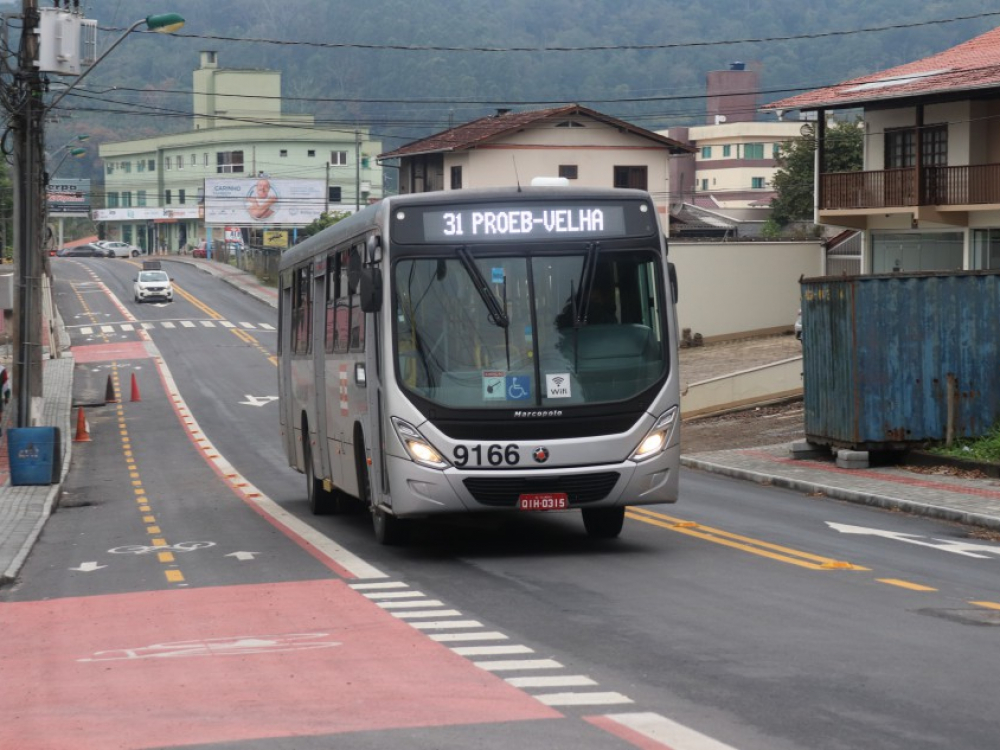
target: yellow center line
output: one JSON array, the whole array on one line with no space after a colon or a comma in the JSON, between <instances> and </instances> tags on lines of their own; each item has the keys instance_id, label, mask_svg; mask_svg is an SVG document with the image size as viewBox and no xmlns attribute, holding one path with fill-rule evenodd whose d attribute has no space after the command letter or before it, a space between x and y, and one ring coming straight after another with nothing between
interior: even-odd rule
<instances>
[{"instance_id":1,"label":"yellow center line","mask_svg":"<svg viewBox=\"0 0 1000 750\"><path fill-rule=\"evenodd\" d=\"M978 606L990 609L1000 610L1000 603L985 601L972 601L968 603Z\"/></svg>"},{"instance_id":2,"label":"yellow center line","mask_svg":"<svg viewBox=\"0 0 1000 750\"><path fill-rule=\"evenodd\" d=\"M879 582L915 591L938 591L938 589L931 587L906 581L899 579L875 579Z\"/></svg>"},{"instance_id":3,"label":"yellow center line","mask_svg":"<svg viewBox=\"0 0 1000 750\"><path fill-rule=\"evenodd\" d=\"M683 534L771 559L814 570L843 570L862 571L870 569L861 566L740 535L673 517L638 506L630 506L626 513L626 517Z\"/></svg>"}]
</instances>

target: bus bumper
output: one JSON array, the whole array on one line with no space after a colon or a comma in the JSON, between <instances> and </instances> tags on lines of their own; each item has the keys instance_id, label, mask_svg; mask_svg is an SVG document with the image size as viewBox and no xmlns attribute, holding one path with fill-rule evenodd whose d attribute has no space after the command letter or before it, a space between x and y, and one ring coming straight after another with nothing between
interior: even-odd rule
<instances>
[{"instance_id":1,"label":"bus bumper","mask_svg":"<svg viewBox=\"0 0 1000 750\"><path fill-rule=\"evenodd\" d=\"M388 457L392 512L399 517L416 517L450 513L515 511L520 493L551 492L568 492L571 509L670 503L676 502L678 497L679 446L673 446L656 457L640 463L625 461L620 463L533 470L529 471L432 469L400 457Z\"/></svg>"}]
</instances>

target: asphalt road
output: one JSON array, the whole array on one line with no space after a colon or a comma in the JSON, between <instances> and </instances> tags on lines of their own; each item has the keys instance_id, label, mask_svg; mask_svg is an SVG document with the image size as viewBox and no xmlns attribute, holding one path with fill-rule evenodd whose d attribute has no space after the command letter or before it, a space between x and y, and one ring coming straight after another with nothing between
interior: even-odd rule
<instances>
[{"instance_id":1,"label":"asphalt road","mask_svg":"<svg viewBox=\"0 0 1000 750\"><path fill-rule=\"evenodd\" d=\"M134 268L126 261L60 259L55 265L57 299L78 353L78 399L95 404L111 376L120 403L87 407L93 440L75 446L65 505L51 518L16 587L0 592L0 707L0 748L143 748L193 745L231 750L415 747L671 748L678 750L980 749L995 747L998 616L969 602L1000 601L1000 545L967 538L965 528L683 470L680 504L632 509L621 539L600 544L587 538L575 513L451 519L419 525L411 545L392 549L376 544L368 515L309 516L303 478L284 466L274 408L274 313L192 268L171 270L182 293L172 305L133 305L127 288ZM794 407L725 418L705 430L738 426L758 440L795 430ZM684 424L682 442L689 453L698 425ZM130 399L133 374L141 391L140 401Z\"/></svg>"}]
</instances>

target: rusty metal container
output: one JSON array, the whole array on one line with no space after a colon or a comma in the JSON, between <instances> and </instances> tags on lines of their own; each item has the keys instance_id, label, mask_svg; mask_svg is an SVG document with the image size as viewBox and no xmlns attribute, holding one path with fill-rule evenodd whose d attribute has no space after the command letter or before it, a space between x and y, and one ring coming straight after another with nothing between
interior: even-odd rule
<instances>
[{"instance_id":1,"label":"rusty metal container","mask_svg":"<svg viewBox=\"0 0 1000 750\"><path fill-rule=\"evenodd\" d=\"M1000 419L1000 271L969 271L811 278L802 280L803 368L806 438L818 444L862 450L898 450L956 438L984 436Z\"/></svg>"}]
</instances>

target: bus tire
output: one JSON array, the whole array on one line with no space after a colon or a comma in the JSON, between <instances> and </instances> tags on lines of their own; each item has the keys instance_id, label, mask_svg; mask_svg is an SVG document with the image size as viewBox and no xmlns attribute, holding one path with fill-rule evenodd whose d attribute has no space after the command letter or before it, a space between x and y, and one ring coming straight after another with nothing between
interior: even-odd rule
<instances>
[{"instance_id":1,"label":"bus tire","mask_svg":"<svg viewBox=\"0 0 1000 750\"><path fill-rule=\"evenodd\" d=\"M360 498L363 504L367 505L371 510L376 541L381 545L394 546L405 544L409 536L409 524L378 506L374 503L369 469L366 458L366 453L363 437L359 432L355 434L355 458L357 478Z\"/></svg>"},{"instance_id":2,"label":"bus tire","mask_svg":"<svg viewBox=\"0 0 1000 750\"><path fill-rule=\"evenodd\" d=\"M600 508L589 508L581 510L585 528L589 537L595 539L612 539L618 537L622 531L625 514L625 506L620 507Z\"/></svg>"},{"instance_id":3,"label":"bus tire","mask_svg":"<svg viewBox=\"0 0 1000 750\"><path fill-rule=\"evenodd\" d=\"M339 510L339 494L336 490L328 491L324 488L323 481L316 477L315 473L310 440L308 430L303 429L303 448L307 488L307 494L310 510L315 515L325 515Z\"/></svg>"}]
</instances>

